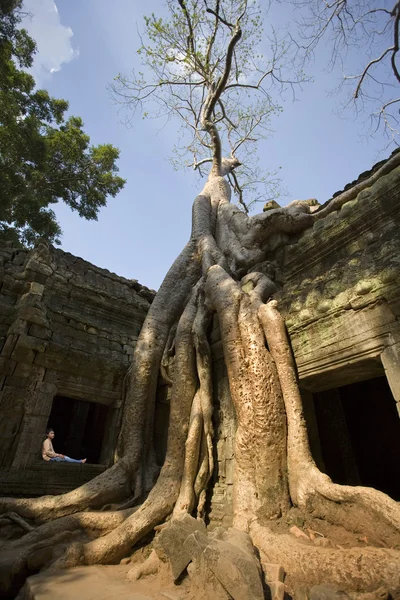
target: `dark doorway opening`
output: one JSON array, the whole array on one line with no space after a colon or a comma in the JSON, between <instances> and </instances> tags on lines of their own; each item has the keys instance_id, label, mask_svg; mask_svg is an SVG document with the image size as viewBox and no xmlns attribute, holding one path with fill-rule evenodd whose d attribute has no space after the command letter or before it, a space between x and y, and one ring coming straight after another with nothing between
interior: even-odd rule
<instances>
[{"instance_id":1,"label":"dark doorway opening","mask_svg":"<svg viewBox=\"0 0 400 600\"><path fill-rule=\"evenodd\" d=\"M55 438L53 444L56 452L64 454L73 458L87 458L87 462L93 464L99 463L109 410L108 406L61 396L56 396L53 401L52 408L47 426L55 429Z\"/></svg>"},{"instance_id":2,"label":"dark doorway opening","mask_svg":"<svg viewBox=\"0 0 400 600\"><path fill-rule=\"evenodd\" d=\"M395 402L385 376L373 379L314 394L314 404L323 461L324 465L323 470L337 483L373 487L386 493L396 500L400 500L400 421Z\"/></svg>"}]
</instances>

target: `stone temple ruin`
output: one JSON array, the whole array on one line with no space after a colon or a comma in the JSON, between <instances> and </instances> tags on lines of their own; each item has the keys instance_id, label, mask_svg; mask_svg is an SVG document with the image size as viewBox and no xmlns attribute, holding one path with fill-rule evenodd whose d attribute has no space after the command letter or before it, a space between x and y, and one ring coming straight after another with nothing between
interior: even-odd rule
<instances>
[{"instance_id":1,"label":"stone temple ruin","mask_svg":"<svg viewBox=\"0 0 400 600\"><path fill-rule=\"evenodd\" d=\"M318 467L338 483L371 486L400 501L400 479L394 475L400 468L400 251L400 172L396 168L382 186L380 180L357 197L329 216L276 249L274 260L278 303L286 322L297 366L312 452ZM24 496L60 493L75 488L113 463L124 400L124 383L137 336L155 293L134 280L127 280L42 242L31 251L1 246L0 335L0 495ZM208 516L214 524L231 525L231 493L234 458L235 421L221 346L218 322L214 317L212 339L217 456ZM56 450L74 456L87 456L89 465L42 464L40 449L48 424L56 429ZM161 465L165 452L169 410L168 388L160 385L155 416L155 439L157 460Z\"/></svg>"}]
</instances>

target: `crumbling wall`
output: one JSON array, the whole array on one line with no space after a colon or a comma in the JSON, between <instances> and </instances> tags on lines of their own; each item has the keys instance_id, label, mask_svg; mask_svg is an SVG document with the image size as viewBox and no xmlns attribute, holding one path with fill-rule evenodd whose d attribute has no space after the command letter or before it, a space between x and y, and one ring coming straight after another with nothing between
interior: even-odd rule
<instances>
[{"instance_id":1,"label":"crumbling wall","mask_svg":"<svg viewBox=\"0 0 400 600\"><path fill-rule=\"evenodd\" d=\"M123 399L123 383L138 335L154 293L134 280L127 280L42 242L30 251L15 249L9 246L0 247L1 265L0 280L0 466L22 469L38 461L44 433L54 397L58 395L100 403L111 407L107 430L109 434L102 452L103 460L108 463L112 460Z\"/></svg>"},{"instance_id":2,"label":"crumbling wall","mask_svg":"<svg viewBox=\"0 0 400 600\"><path fill-rule=\"evenodd\" d=\"M276 297L288 328L302 387L313 392L371 378L383 374L385 369L394 398L400 402L400 389L395 380L396 360L400 347L400 168L397 168L328 217L317 222L277 255L277 280L280 287Z\"/></svg>"}]
</instances>

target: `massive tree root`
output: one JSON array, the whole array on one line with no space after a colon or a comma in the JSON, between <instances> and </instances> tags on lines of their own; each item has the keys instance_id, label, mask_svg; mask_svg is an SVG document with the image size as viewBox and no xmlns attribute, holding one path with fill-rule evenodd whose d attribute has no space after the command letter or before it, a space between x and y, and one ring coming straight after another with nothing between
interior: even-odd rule
<instances>
[{"instance_id":1,"label":"massive tree root","mask_svg":"<svg viewBox=\"0 0 400 600\"><path fill-rule=\"evenodd\" d=\"M398 504L381 492L368 488L337 485L317 469L310 452L294 364L284 324L272 297L275 287L267 261L269 242L273 234L275 246L319 219L322 211L312 212L308 202L298 202L250 218L230 204L230 191L221 171L213 170L201 195L194 202L191 238L167 275L151 307L136 346L116 464L105 473L69 494L29 500L6 498L0 500L2 513L13 512L28 520L25 536L7 543L6 561L3 565L3 592L11 598L26 576L44 567L55 569L84 564L112 564L129 555L135 545L158 525L188 513L205 518L206 492L213 469L213 396L208 332L213 314L218 315L231 395L237 421L233 499L233 523L235 528L249 532L264 561L282 563L293 586L297 582L309 585L323 581L333 582L358 590L384 583L392 590L399 586L400 552L387 546L400 548L400 510ZM283 521L292 505L307 514L365 535L381 547L343 549L318 548L274 529L273 524ZM156 472L154 467L152 435L157 380L160 373L172 387L167 452L159 477L146 497ZM324 215L342 205L337 200L323 209ZM133 502L142 499L140 507L121 510ZM100 511L107 505L119 505L120 510ZM235 160L225 162L229 169L235 167Z\"/></svg>"}]
</instances>

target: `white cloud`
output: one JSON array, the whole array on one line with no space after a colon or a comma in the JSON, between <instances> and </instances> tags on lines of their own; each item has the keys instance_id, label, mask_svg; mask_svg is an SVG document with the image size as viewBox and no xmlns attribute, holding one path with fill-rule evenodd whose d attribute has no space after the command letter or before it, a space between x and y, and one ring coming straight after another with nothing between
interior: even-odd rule
<instances>
[{"instance_id":1,"label":"white cloud","mask_svg":"<svg viewBox=\"0 0 400 600\"><path fill-rule=\"evenodd\" d=\"M74 49L72 45L73 32L70 27L65 26L61 24L58 10L54 0L24 0L24 9L31 14L24 20L23 25L27 30L29 34L37 43L37 51L31 71L39 88L51 74L60 71L63 64L70 61L79 55L78 49Z\"/></svg>"}]
</instances>

